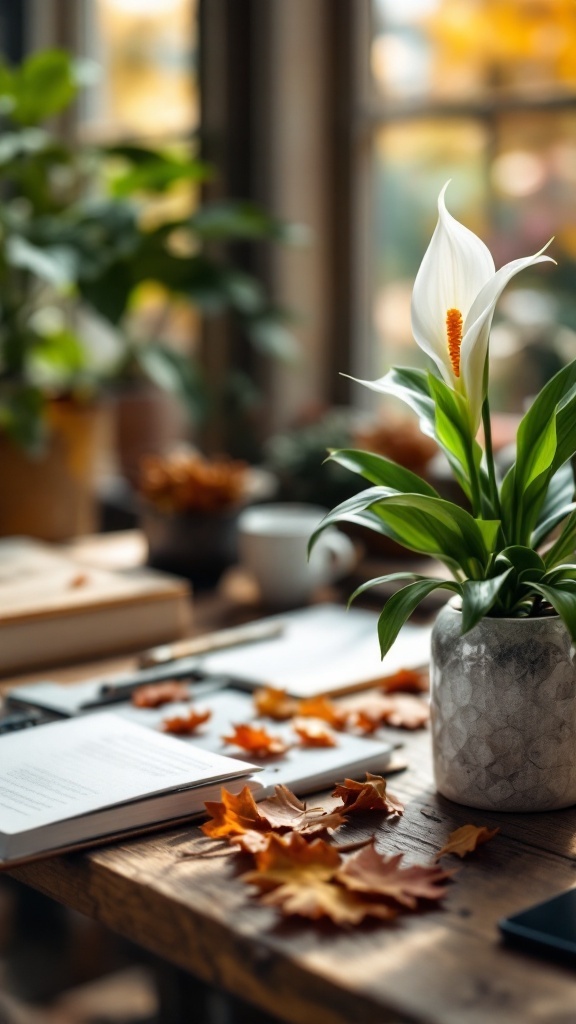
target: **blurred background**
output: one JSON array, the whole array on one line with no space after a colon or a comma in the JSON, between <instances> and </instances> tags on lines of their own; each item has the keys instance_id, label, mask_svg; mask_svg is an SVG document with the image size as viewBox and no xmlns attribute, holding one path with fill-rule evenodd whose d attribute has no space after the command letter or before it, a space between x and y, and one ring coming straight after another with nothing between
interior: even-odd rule
<instances>
[{"instance_id":1,"label":"blurred background","mask_svg":"<svg viewBox=\"0 0 576 1024\"><path fill-rule=\"evenodd\" d=\"M566 0L0 0L0 535L23 534L58 543L86 534L142 527L151 564L183 572L199 586L213 586L233 558L228 521L245 503L276 498L332 505L362 486L346 469L322 464L329 447L359 446L381 452L450 488L444 465L409 413L344 377L375 378L394 365L418 364L423 357L410 336L410 298L413 280L435 225L439 190L449 178L449 210L487 242L498 266L551 244L554 260L516 277L499 302L491 344L491 392L496 446L512 442L518 417L545 380L576 353L576 5ZM180 1020L158 1007L158 974L151 985L149 960L82 919L60 917L8 882L0 891L0 1019L10 1021ZM181 548L181 524L193 542L195 522L206 519L226 537L226 551L210 546L210 564L198 564L195 547ZM217 1024L258 1018L203 993L212 1002L202 1018ZM89 987L110 968L121 973L121 984Z\"/></svg>"},{"instance_id":2,"label":"blurred background","mask_svg":"<svg viewBox=\"0 0 576 1024\"><path fill-rule=\"evenodd\" d=\"M166 455L183 442L205 458L241 459L272 474L273 484L246 478L246 492L331 503L357 485L320 467L327 447L358 441L421 470L434 455L403 412L342 376L378 377L391 365L416 363L422 357L411 339L409 308L413 279L435 224L437 193L448 178L450 211L487 241L498 265L541 248L551 238L556 265L539 266L515 279L500 302L492 343L492 406L498 413L495 443L511 441L517 416L545 379L573 354L576 322L573 281L576 255L576 11L569 0L289 0L8 0L0 4L0 101L5 130L0 151L0 306L0 456L12 485L0 502L0 532L26 532L52 540L141 522L143 503L170 508L183 499L165 495L173 475L188 471L165 464ZM55 443L77 469L73 482L58 465L57 511L25 512L25 481L48 493ZM150 454L164 460L141 468Z\"/></svg>"}]
</instances>

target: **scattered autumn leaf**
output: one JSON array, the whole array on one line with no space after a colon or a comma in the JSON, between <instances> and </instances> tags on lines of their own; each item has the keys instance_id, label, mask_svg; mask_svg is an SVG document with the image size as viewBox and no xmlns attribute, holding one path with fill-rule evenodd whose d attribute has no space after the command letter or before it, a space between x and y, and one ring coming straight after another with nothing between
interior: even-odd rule
<instances>
[{"instance_id":1,"label":"scattered autumn leaf","mask_svg":"<svg viewBox=\"0 0 576 1024\"><path fill-rule=\"evenodd\" d=\"M198 711L191 709L187 715L171 717L163 720L162 725L163 731L174 734L181 735L192 734L203 724L211 718L212 714L211 710L202 711Z\"/></svg>"},{"instance_id":2,"label":"scattered autumn leaf","mask_svg":"<svg viewBox=\"0 0 576 1024\"><path fill-rule=\"evenodd\" d=\"M427 672L414 669L401 668L393 674L382 679L380 685L382 690L387 693L396 692L418 693L427 692L429 689L429 678Z\"/></svg>"},{"instance_id":3,"label":"scattered autumn leaf","mask_svg":"<svg viewBox=\"0 0 576 1024\"><path fill-rule=\"evenodd\" d=\"M459 828L450 834L447 842L437 854L435 859L439 859L441 856L453 853L462 858L471 852L475 851L477 847L491 840L500 830L498 827L491 829L484 826L479 827L471 824L467 824Z\"/></svg>"},{"instance_id":4,"label":"scattered autumn leaf","mask_svg":"<svg viewBox=\"0 0 576 1024\"><path fill-rule=\"evenodd\" d=\"M265 815L270 824L270 828L277 832L293 830L306 834L310 834L337 828L347 820L339 811L327 812L323 807L314 807L310 808L286 787L278 784L275 788L275 796L260 802L258 806L261 814Z\"/></svg>"},{"instance_id":5,"label":"scattered autumn leaf","mask_svg":"<svg viewBox=\"0 0 576 1024\"><path fill-rule=\"evenodd\" d=\"M289 696L285 690L269 687L265 687L255 691L253 698L255 708L259 715L281 721L289 719L296 713L298 704L297 700Z\"/></svg>"},{"instance_id":6,"label":"scattered autumn leaf","mask_svg":"<svg viewBox=\"0 0 576 1024\"><path fill-rule=\"evenodd\" d=\"M450 873L446 872L437 865L426 866L418 865L402 867L403 854L398 854L388 857L378 854L373 843L349 857L337 871L336 878L352 890L385 897L411 909L415 909L419 899L434 900L442 899L446 892L446 887L438 884L450 878Z\"/></svg>"},{"instance_id":7,"label":"scattered autumn leaf","mask_svg":"<svg viewBox=\"0 0 576 1024\"><path fill-rule=\"evenodd\" d=\"M160 706L166 703L181 701L185 701L189 699L189 688L187 684L183 682L171 681L167 681L158 683L144 685L136 688L131 695L131 701L135 706L152 708Z\"/></svg>"},{"instance_id":8,"label":"scattered autumn leaf","mask_svg":"<svg viewBox=\"0 0 576 1024\"><path fill-rule=\"evenodd\" d=\"M307 747L333 747L337 745L336 737L326 723L319 719L297 718L293 720L292 726L299 738L302 746Z\"/></svg>"},{"instance_id":9,"label":"scattered autumn leaf","mask_svg":"<svg viewBox=\"0 0 576 1024\"><path fill-rule=\"evenodd\" d=\"M271 833L269 832L261 832L253 830L249 830L241 834L234 835L229 837L229 843L242 851L253 855L267 848Z\"/></svg>"},{"instance_id":10,"label":"scattered autumn leaf","mask_svg":"<svg viewBox=\"0 0 576 1024\"><path fill-rule=\"evenodd\" d=\"M343 799L342 809L347 813L351 812L356 813L372 810L382 810L389 814L402 814L404 810L403 804L390 794L386 793L386 780L382 777L366 773L366 780L362 782L346 779L334 789L332 795Z\"/></svg>"},{"instance_id":11,"label":"scattered autumn leaf","mask_svg":"<svg viewBox=\"0 0 576 1024\"><path fill-rule=\"evenodd\" d=\"M401 693L385 694L375 691L350 696L342 702L342 708L347 714L349 726L354 730L368 732L384 724L400 728L413 729L424 727L428 722L430 715L428 703L420 697Z\"/></svg>"},{"instance_id":12,"label":"scattered autumn leaf","mask_svg":"<svg viewBox=\"0 0 576 1024\"><path fill-rule=\"evenodd\" d=\"M254 726L246 723L240 724L233 723L232 727L234 731L233 735L221 737L228 744L236 746L248 752L254 756L262 758L283 754L288 750L288 744L279 736L270 735L264 727Z\"/></svg>"},{"instance_id":13,"label":"scattered autumn leaf","mask_svg":"<svg viewBox=\"0 0 576 1024\"><path fill-rule=\"evenodd\" d=\"M296 831L310 835L336 828L346 820L340 812L328 812L322 807L309 808L305 803L301 801L285 786L275 786L275 796L262 801L257 805L250 789L246 785L240 794L233 794L222 788L222 802L206 802L206 808L213 818L201 826L203 833L213 838L225 838L252 832L263 833ZM252 837L247 843L256 842Z\"/></svg>"},{"instance_id":14,"label":"scattered autumn leaf","mask_svg":"<svg viewBox=\"0 0 576 1024\"><path fill-rule=\"evenodd\" d=\"M340 925L357 924L367 916L392 919L397 912L388 905L368 900L348 890L334 879L342 860L337 850L320 838L308 844L297 832L285 837L271 835L268 847L255 855L256 869L241 876L245 882L256 885L265 895L261 901L267 905L280 907L286 915L297 915L316 920L325 917Z\"/></svg>"},{"instance_id":15,"label":"scattered autumn leaf","mask_svg":"<svg viewBox=\"0 0 576 1024\"><path fill-rule=\"evenodd\" d=\"M299 700L297 706L297 714L301 717L310 717L323 720L336 729L342 729L346 726L347 713L335 705L335 703L325 696L318 696Z\"/></svg>"},{"instance_id":16,"label":"scattered autumn leaf","mask_svg":"<svg viewBox=\"0 0 576 1024\"><path fill-rule=\"evenodd\" d=\"M245 786L239 794L234 794L223 788L221 792L221 801L206 801L205 806L212 819L200 826L205 835L215 839L241 834L250 831L267 832L270 828L270 824L267 818L260 812L249 787Z\"/></svg>"}]
</instances>

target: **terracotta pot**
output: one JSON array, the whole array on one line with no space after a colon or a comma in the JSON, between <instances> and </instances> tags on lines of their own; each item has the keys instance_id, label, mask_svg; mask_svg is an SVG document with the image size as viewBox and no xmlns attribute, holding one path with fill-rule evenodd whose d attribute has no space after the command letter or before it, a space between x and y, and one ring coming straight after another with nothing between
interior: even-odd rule
<instances>
[{"instance_id":1,"label":"terracotta pot","mask_svg":"<svg viewBox=\"0 0 576 1024\"><path fill-rule=\"evenodd\" d=\"M435 780L439 793L463 805L499 811L542 811L571 806L576 803L576 675L573 644L559 616L530 619L483 618L470 632L461 637L461 613L450 602L439 613L432 631L431 668L432 731Z\"/></svg>"},{"instance_id":2,"label":"terracotta pot","mask_svg":"<svg viewBox=\"0 0 576 1024\"><path fill-rule=\"evenodd\" d=\"M0 468L4 483L0 491L0 535L27 535L49 541L60 542L82 534L94 532L99 524L95 492L96 475L105 434L106 408L98 404L81 404L65 400L51 403L47 412L50 428L50 439L46 451L39 457L31 457L9 438L0 436Z\"/></svg>"}]
</instances>

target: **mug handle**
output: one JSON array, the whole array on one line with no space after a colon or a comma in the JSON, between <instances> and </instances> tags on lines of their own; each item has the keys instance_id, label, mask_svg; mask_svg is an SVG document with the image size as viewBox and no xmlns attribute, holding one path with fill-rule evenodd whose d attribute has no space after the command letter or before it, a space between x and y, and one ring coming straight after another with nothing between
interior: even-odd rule
<instances>
[{"instance_id":1,"label":"mug handle","mask_svg":"<svg viewBox=\"0 0 576 1024\"><path fill-rule=\"evenodd\" d=\"M340 576L344 576L354 568L357 562L357 556L355 547L352 541L343 533L336 529L329 529L323 535L321 541L323 547L329 552L331 557L330 564L330 575L333 580Z\"/></svg>"}]
</instances>

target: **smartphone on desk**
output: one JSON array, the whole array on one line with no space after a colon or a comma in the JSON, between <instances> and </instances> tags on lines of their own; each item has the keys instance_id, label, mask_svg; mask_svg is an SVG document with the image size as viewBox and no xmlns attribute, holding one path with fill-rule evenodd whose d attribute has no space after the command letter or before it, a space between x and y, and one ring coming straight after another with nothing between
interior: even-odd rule
<instances>
[{"instance_id":1,"label":"smartphone on desk","mask_svg":"<svg viewBox=\"0 0 576 1024\"><path fill-rule=\"evenodd\" d=\"M499 921L499 928L506 943L529 952L539 954L547 958L576 966L576 887Z\"/></svg>"}]
</instances>

